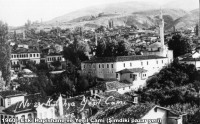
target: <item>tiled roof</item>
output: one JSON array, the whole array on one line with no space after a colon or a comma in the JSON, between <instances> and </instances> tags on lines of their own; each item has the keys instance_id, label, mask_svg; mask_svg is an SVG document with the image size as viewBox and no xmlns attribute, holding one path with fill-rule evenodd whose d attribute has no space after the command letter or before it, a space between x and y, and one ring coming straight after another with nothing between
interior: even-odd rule
<instances>
[{"instance_id":1,"label":"tiled roof","mask_svg":"<svg viewBox=\"0 0 200 124\"><path fill-rule=\"evenodd\" d=\"M132 84L127 82L112 81L108 82L101 82L98 84L93 88L91 89L94 89L106 91L114 90L126 87L132 86Z\"/></svg>"},{"instance_id":2,"label":"tiled roof","mask_svg":"<svg viewBox=\"0 0 200 124\"><path fill-rule=\"evenodd\" d=\"M12 50L12 54L26 53L41 53L38 51L33 49L19 48L20 49Z\"/></svg>"},{"instance_id":3,"label":"tiled roof","mask_svg":"<svg viewBox=\"0 0 200 124\"><path fill-rule=\"evenodd\" d=\"M190 58L184 58L179 61L200 61L200 58L194 58L188 57Z\"/></svg>"},{"instance_id":4,"label":"tiled roof","mask_svg":"<svg viewBox=\"0 0 200 124\"><path fill-rule=\"evenodd\" d=\"M120 104L108 107L108 108L103 109L99 111L93 116L91 118L97 119L110 118L120 119L122 118L139 119L148 113L151 109L155 107L155 105L151 103L140 104L136 104L136 105L129 103L125 103L127 104L121 104L123 105Z\"/></svg>"},{"instance_id":5,"label":"tiled roof","mask_svg":"<svg viewBox=\"0 0 200 124\"><path fill-rule=\"evenodd\" d=\"M167 58L165 57L154 55L134 55L132 56L125 56L109 57L101 57L90 59L92 60L85 61L82 63L106 63L113 62L128 61L142 60L157 59Z\"/></svg>"},{"instance_id":6,"label":"tiled roof","mask_svg":"<svg viewBox=\"0 0 200 124\"><path fill-rule=\"evenodd\" d=\"M25 92L17 91L9 90L5 90L7 91L0 91L0 96L4 97L4 98L16 96L24 96L27 94Z\"/></svg>"},{"instance_id":7,"label":"tiled roof","mask_svg":"<svg viewBox=\"0 0 200 124\"><path fill-rule=\"evenodd\" d=\"M115 73L122 73L120 74L129 73L139 73L146 72L148 71L142 68L133 68L131 69L124 69L117 72Z\"/></svg>"},{"instance_id":8,"label":"tiled roof","mask_svg":"<svg viewBox=\"0 0 200 124\"><path fill-rule=\"evenodd\" d=\"M123 83L116 81L112 82L107 82L106 84L108 92L110 90L112 90L122 88L132 86L132 83Z\"/></svg>"}]
</instances>

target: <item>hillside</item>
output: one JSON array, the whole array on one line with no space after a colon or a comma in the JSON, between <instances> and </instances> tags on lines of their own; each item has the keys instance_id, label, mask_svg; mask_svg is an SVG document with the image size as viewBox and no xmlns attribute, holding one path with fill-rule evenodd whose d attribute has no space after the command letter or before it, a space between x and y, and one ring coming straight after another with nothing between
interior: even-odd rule
<instances>
[{"instance_id":1,"label":"hillside","mask_svg":"<svg viewBox=\"0 0 200 124\"><path fill-rule=\"evenodd\" d=\"M99 13L96 15L88 15L82 16L75 18L71 19L68 18L64 21L57 21L57 23L56 24L53 20L52 23L50 20L49 24L55 26L59 26L63 28L69 27L67 28L73 28L79 26L87 28L95 28L101 26L101 25L106 26L108 25L108 21L112 19L114 21L114 25L116 26L120 26L129 25L129 26L134 25L138 27L139 28L145 28L158 25L157 24L157 21L160 14L160 9L155 9L143 11L135 11L132 7L131 11L129 8L129 11L126 13L122 13L118 12L112 13L112 11L105 11L108 13ZM174 19L175 20L189 13L185 11L180 9L163 9L163 16L165 21L165 25L166 27L170 27L170 24L174 23ZM63 17L57 17L61 20L63 20L65 18ZM138 10L138 6L137 5L136 10L137 10ZM97 11L98 10L94 11L97 12ZM80 11L79 15L81 13ZM75 16L76 15L72 16L75 17Z\"/></svg>"},{"instance_id":2,"label":"hillside","mask_svg":"<svg viewBox=\"0 0 200 124\"><path fill-rule=\"evenodd\" d=\"M193 27L198 23L199 15L199 11L200 10L196 9L192 11L189 12L191 13L189 13L184 16L177 19L171 24L169 28L171 28L173 25L176 26L177 29L184 28L188 28Z\"/></svg>"},{"instance_id":3,"label":"hillside","mask_svg":"<svg viewBox=\"0 0 200 124\"><path fill-rule=\"evenodd\" d=\"M154 5L144 2L139 2L133 1L135 2L126 2L111 4L100 5L98 6L94 6L87 8L75 11L64 15L59 17L57 17L47 22L47 24L64 23L65 21L65 23L76 18L86 16L96 16L100 13L104 13L121 14L125 14L140 11L154 9L160 8L159 7L158 5Z\"/></svg>"}]
</instances>

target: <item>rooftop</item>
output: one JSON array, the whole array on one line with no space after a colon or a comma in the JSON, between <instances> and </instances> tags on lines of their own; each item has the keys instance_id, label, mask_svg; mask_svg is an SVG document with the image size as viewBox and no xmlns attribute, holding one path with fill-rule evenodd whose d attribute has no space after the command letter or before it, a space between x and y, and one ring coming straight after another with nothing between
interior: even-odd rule
<instances>
[{"instance_id":1,"label":"rooftop","mask_svg":"<svg viewBox=\"0 0 200 124\"><path fill-rule=\"evenodd\" d=\"M0 92L0 96L2 96L4 98L12 97L19 96L23 96L27 94L24 92L11 90L5 90L7 91L2 91Z\"/></svg>"},{"instance_id":2,"label":"rooftop","mask_svg":"<svg viewBox=\"0 0 200 124\"><path fill-rule=\"evenodd\" d=\"M96 89L106 91L114 90L126 87L132 86L132 84L127 82L112 81L107 81L109 82L101 82L98 84L93 88L91 89Z\"/></svg>"},{"instance_id":3,"label":"rooftop","mask_svg":"<svg viewBox=\"0 0 200 124\"><path fill-rule=\"evenodd\" d=\"M132 56L125 56L109 57L101 57L90 59L92 60L85 61L82 63L104 63L117 62L130 61L143 60L158 59L167 58L165 57L154 55L134 55Z\"/></svg>"},{"instance_id":4,"label":"rooftop","mask_svg":"<svg viewBox=\"0 0 200 124\"><path fill-rule=\"evenodd\" d=\"M120 74L129 73L141 73L146 72L148 71L142 68L133 68L131 69L124 69L117 72L115 73L122 73Z\"/></svg>"},{"instance_id":5,"label":"rooftop","mask_svg":"<svg viewBox=\"0 0 200 124\"><path fill-rule=\"evenodd\" d=\"M179 61L200 61L200 58L196 58L188 57L189 58L184 58Z\"/></svg>"},{"instance_id":6,"label":"rooftop","mask_svg":"<svg viewBox=\"0 0 200 124\"><path fill-rule=\"evenodd\" d=\"M16 54L25 53L40 53L40 52L34 49L30 49L22 48L18 48L20 49L12 50L12 54Z\"/></svg>"}]
</instances>

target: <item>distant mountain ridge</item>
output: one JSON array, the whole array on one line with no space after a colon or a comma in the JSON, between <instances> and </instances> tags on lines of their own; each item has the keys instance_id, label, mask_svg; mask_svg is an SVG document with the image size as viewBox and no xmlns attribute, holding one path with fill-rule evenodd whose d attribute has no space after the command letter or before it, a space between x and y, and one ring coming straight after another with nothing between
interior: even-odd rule
<instances>
[{"instance_id":1,"label":"distant mountain ridge","mask_svg":"<svg viewBox=\"0 0 200 124\"><path fill-rule=\"evenodd\" d=\"M90 7L83 9L78 10L55 18L40 25L40 29L42 29L42 27L54 27L69 28L73 28L79 26L81 26L87 28L95 28L101 26L101 25L106 26L108 25L108 21L112 19L114 21L114 25L117 26L134 25L138 27L139 28L145 28L153 26L157 26L157 23L158 17L160 13L160 6L156 4L149 3L143 2L139 2L133 1L135 2L125 2L95 6ZM165 4L162 10L163 14L163 17L165 21L165 28L166 30L171 29L174 25L177 29L182 28L186 28L190 27L195 26L198 21L198 10L188 11L179 8L183 8L187 5L186 4L190 5L191 3L187 1L183 1L177 0L170 3ZM182 5L180 2L185 3L187 3ZM192 9L192 7L189 7L188 10ZM190 0L193 1L195 0Z\"/></svg>"},{"instance_id":2,"label":"distant mountain ridge","mask_svg":"<svg viewBox=\"0 0 200 124\"><path fill-rule=\"evenodd\" d=\"M190 11L190 12L182 17L179 18L174 21L171 25L172 26L174 26L179 29L181 28L185 29L183 28L187 28L194 27L197 23L198 25L199 15L199 9L197 9Z\"/></svg>"}]
</instances>

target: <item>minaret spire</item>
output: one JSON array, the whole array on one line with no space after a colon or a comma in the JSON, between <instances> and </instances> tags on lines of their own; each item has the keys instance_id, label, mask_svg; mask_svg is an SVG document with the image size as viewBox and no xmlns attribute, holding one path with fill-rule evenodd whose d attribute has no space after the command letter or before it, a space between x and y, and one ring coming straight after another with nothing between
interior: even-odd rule
<instances>
[{"instance_id":1,"label":"minaret spire","mask_svg":"<svg viewBox=\"0 0 200 124\"><path fill-rule=\"evenodd\" d=\"M198 37L200 43L200 0L199 1L199 16L198 29Z\"/></svg>"},{"instance_id":2,"label":"minaret spire","mask_svg":"<svg viewBox=\"0 0 200 124\"><path fill-rule=\"evenodd\" d=\"M160 18L159 23L160 33L160 37L161 47L164 48L164 22L162 10L160 7Z\"/></svg>"}]
</instances>

